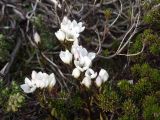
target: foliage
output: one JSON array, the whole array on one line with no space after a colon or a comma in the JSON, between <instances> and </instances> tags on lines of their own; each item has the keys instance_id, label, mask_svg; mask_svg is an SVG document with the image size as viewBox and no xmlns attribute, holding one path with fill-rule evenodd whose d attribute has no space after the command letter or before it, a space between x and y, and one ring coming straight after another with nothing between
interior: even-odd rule
<instances>
[{"instance_id":1,"label":"foliage","mask_svg":"<svg viewBox=\"0 0 160 120\"><path fill-rule=\"evenodd\" d=\"M40 14L38 15L34 18L32 18L32 22L33 24L36 28L36 29L40 35L41 41L41 49L43 49L46 50L44 49L51 50L54 48L54 47L56 43L56 40L53 39L55 39L54 34L50 32L49 28L44 24L43 20L43 16Z\"/></svg>"},{"instance_id":2,"label":"foliage","mask_svg":"<svg viewBox=\"0 0 160 120\"><path fill-rule=\"evenodd\" d=\"M131 99L126 100L123 104L123 108L122 108L124 112L124 115L123 116L118 119L120 120L134 120L138 119L138 114L139 110L138 109L135 105Z\"/></svg>"},{"instance_id":3,"label":"foliage","mask_svg":"<svg viewBox=\"0 0 160 120\"><path fill-rule=\"evenodd\" d=\"M159 8L160 0L140 0L138 5L132 5L132 9L128 4L136 1L137 0L130 1L122 0L123 8L122 13L120 9L121 3L113 1L102 1L92 0L92 2L86 1L81 4L83 0L77 1L64 1L62 7L65 11L62 11L58 8L54 8L51 3L42 0L38 5L36 10L34 10L35 1L25 1L20 4L17 4L18 8L14 7L15 3L11 5L12 3L2 5L2 11L4 8L5 14L0 19L0 67L3 68L6 63L10 63L14 56L14 59L8 74L0 74L0 107L1 109L0 116L12 119L43 119L50 120L54 119L59 120L129 120L160 120L160 6ZM90 89L83 87L80 82L82 78L75 80L71 75L71 70L67 68L74 68L70 65L64 66L60 61L58 56L63 44L57 40L54 33L59 27L59 22L64 15L84 22L86 29L80 37L82 45L83 45L90 50L98 51L97 58L94 60L92 65L96 71L102 67L108 71L109 75L109 80L100 87L95 86L94 81L92 81L93 85ZM20 84L24 82L24 78L29 76L32 70L54 72L57 80L58 85L53 88L48 90L42 89L37 90L32 94L24 94L20 88ZM20 38L22 43L18 54L11 56L11 54L16 48L12 51L9 44L16 40ZM140 4L141 10L139 26L136 28L134 36L132 32L132 24L137 17L137 10L132 10L133 9L138 7ZM35 45L33 36L36 31L41 37L41 42ZM127 41L129 42L120 54L116 53L120 44L124 46ZM26 18L25 16L30 15L34 15L30 18ZM62 71L64 73L64 77L60 75ZM125 34L126 38L122 41ZM129 40L131 34L133 37ZM0 9L2 3L0 1ZM13 32L14 30L18 35ZM15 39L11 40L14 36ZM21 14L21 8L23 12ZM111 27L111 23L114 23Z\"/></svg>"},{"instance_id":4,"label":"foliage","mask_svg":"<svg viewBox=\"0 0 160 120\"><path fill-rule=\"evenodd\" d=\"M156 97L152 95L150 96L146 96L143 102L143 106L144 110L143 113L144 119L148 120L153 119L158 120L160 117L160 106L158 102Z\"/></svg>"},{"instance_id":5,"label":"foliage","mask_svg":"<svg viewBox=\"0 0 160 120\"><path fill-rule=\"evenodd\" d=\"M6 40L4 35L2 34L0 34L0 62L4 62L4 61L8 60L9 54L9 45Z\"/></svg>"},{"instance_id":6,"label":"foliage","mask_svg":"<svg viewBox=\"0 0 160 120\"><path fill-rule=\"evenodd\" d=\"M12 82L10 88L2 86L4 85L4 83L1 79L0 84L0 106L4 108L2 109L6 112L17 112L24 104L24 102L25 98L20 89L19 85L14 82Z\"/></svg>"},{"instance_id":7,"label":"foliage","mask_svg":"<svg viewBox=\"0 0 160 120\"><path fill-rule=\"evenodd\" d=\"M118 97L117 93L113 91L109 88L108 89L104 89L104 91L102 91L102 93L97 96L98 102L98 104L101 109L106 112L109 111L110 112L114 112L115 111L117 106L118 106Z\"/></svg>"}]
</instances>

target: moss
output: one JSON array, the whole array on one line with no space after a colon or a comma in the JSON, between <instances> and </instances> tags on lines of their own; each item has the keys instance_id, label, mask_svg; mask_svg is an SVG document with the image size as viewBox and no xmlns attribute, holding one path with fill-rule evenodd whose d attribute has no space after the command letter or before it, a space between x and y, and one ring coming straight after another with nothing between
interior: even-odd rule
<instances>
[{"instance_id":1,"label":"moss","mask_svg":"<svg viewBox=\"0 0 160 120\"><path fill-rule=\"evenodd\" d=\"M6 39L4 35L2 34L0 34L0 62L3 62L8 60L9 56L9 45L6 41Z\"/></svg>"},{"instance_id":2,"label":"moss","mask_svg":"<svg viewBox=\"0 0 160 120\"><path fill-rule=\"evenodd\" d=\"M141 34L139 35L135 38L135 41L129 50L131 54L132 52L132 54L135 53L140 52L143 46L142 45L142 35Z\"/></svg>"},{"instance_id":3,"label":"moss","mask_svg":"<svg viewBox=\"0 0 160 120\"><path fill-rule=\"evenodd\" d=\"M150 58L153 57L158 57L160 53L160 47L159 49L160 44L160 40L158 34L156 33L151 29L147 29L143 31L143 33L138 34L133 41L134 42L130 45L129 52L131 54L137 53L141 51L144 43L144 48L142 53L136 56L132 57L131 56L131 61L134 62L143 63L147 61L150 61Z\"/></svg>"},{"instance_id":4,"label":"moss","mask_svg":"<svg viewBox=\"0 0 160 120\"><path fill-rule=\"evenodd\" d=\"M159 55L160 54L160 50L159 45L158 45L155 43L153 44L149 47L149 49L151 53L151 54L155 55Z\"/></svg>"},{"instance_id":5,"label":"moss","mask_svg":"<svg viewBox=\"0 0 160 120\"><path fill-rule=\"evenodd\" d=\"M126 80L122 80L118 82L118 86L120 90L120 93L123 97L123 99L129 97L133 96L133 84L131 84Z\"/></svg>"},{"instance_id":6,"label":"moss","mask_svg":"<svg viewBox=\"0 0 160 120\"><path fill-rule=\"evenodd\" d=\"M124 115L118 119L121 120L137 120L138 118L138 114L139 110L136 106L131 99L129 99L125 101L122 106L123 106L122 109L124 113Z\"/></svg>"},{"instance_id":7,"label":"moss","mask_svg":"<svg viewBox=\"0 0 160 120\"><path fill-rule=\"evenodd\" d=\"M143 107L144 111L143 112L143 116L145 120L149 120L154 119L155 120L159 120L160 116L160 105L156 102L158 102L156 98L157 97L151 96L146 96L143 102Z\"/></svg>"},{"instance_id":8,"label":"moss","mask_svg":"<svg viewBox=\"0 0 160 120\"><path fill-rule=\"evenodd\" d=\"M142 79L138 81L139 82L135 84L134 89L134 94L135 94L134 98L137 99L141 99L145 96L143 95L150 94L152 91L152 86L150 82L145 79Z\"/></svg>"},{"instance_id":9,"label":"moss","mask_svg":"<svg viewBox=\"0 0 160 120\"><path fill-rule=\"evenodd\" d=\"M159 83L160 77L160 71L158 69L152 68L149 64L145 63L141 65L137 64L135 64L131 69L132 73L137 79L140 78L138 79L143 79L151 84L152 88L152 90L156 90L159 89L160 81Z\"/></svg>"},{"instance_id":10,"label":"moss","mask_svg":"<svg viewBox=\"0 0 160 120\"><path fill-rule=\"evenodd\" d=\"M73 109L78 110L82 108L82 106L84 103L83 99L79 96L81 95L76 95L72 97L70 103L73 108Z\"/></svg>"},{"instance_id":11,"label":"moss","mask_svg":"<svg viewBox=\"0 0 160 120\"><path fill-rule=\"evenodd\" d=\"M116 92L108 89L109 90L105 89L107 90L104 90L101 94L97 95L98 103L98 105L102 110L108 112L106 111L113 112L116 110L116 109L118 105L118 96Z\"/></svg>"},{"instance_id":12,"label":"moss","mask_svg":"<svg viewBox=\"0 0 160 120\"><path fill-rule=\"evenodd\" d=\"M140 76L141 66L140 64L135 64L131 67L131 71L133 75L133 76L138 77Z\"/></svg>"},{"instance_id":13,"label":"moss","mask_svg":"<svg viewBox=\"0 0 160 120\"><path fill-rule=\"evenodd\" d=\"M58 118L65 119L66 119L67 115L70 115L68 113L70 112L67 110L70 110L66 108L69 107L65 105L65 100L61 99L53 101L52 102L52 106L51 115L58 119Z\"/></svg>"},{"instance_id":14,"label":"moss","mask_svg":"<svg viewBox=\"0 0 160 120\"><path fill-rule=\"evenodd\" d=\"M84 105L85 101L81 98L79 93L75 93L71 96L67 98L65 92L59 92L62 94L59 94L60 99L54 99L56 100L51 99L50 101L51 105L50 104L51 111L51 115L58 119L60 118L61 119L68 119L72 118L79 117L79 114L77 114L79 110L80 111L81 110L83 105Z\"/></svg>"},{"instance_id":15,"label":"moss","mask_svg":"<svg viewBox=\"0 0 160 120\"><path fill-rule=\"evenodd\" d=\"M160 19L160 14L159 10L160 10L157 6L157 8L154 8L148 11L147 10L147 14L145 14L143 20L144 18L144 22L148 24L157 25L157 29L158 28L160 27L160 23L158 22L160 22L159 17Z\"/></svg>"},{"instance_id":16,"label":"moss","mask_svg":"<svg viewBox=\"0 0 160 120\"><path fill-rule=\"evenodd\" d=\"M131 67L132 74L135 76L140 76L138 77L145 78L146 77L150 79L151 80L156 80L160 79L160 74L159 70L151 67L148 63L145 63L141 65L140 64L136 64Z\"/></svg>"},{"instance_id":17,"label":"moss","mask_svg":"<svg viewBox=\"0 0 160 120\"><path fill-rule=\"evenodd\" d=\"M151 66L150 68L149 64L145 63L143 64L142 64L140 68L141 68L139 72L139 73L141 77L141 78L148 77L149 77L150 72L151 70Z\"/></svg>"},{"instance_id":18,"label":"moss","mask_svg":"<svg viewBox=\"0 0 160 120\"><path fill-rule=\"evenodd\" d=\"M160 51L159 47L158 47L160 44L160 40L157 34L156 34L150 29L148 29L144 31L143 34L143 38L146 44L149 48L150 53L154 55L158 55Z\"/></svg>"}]
</instances>

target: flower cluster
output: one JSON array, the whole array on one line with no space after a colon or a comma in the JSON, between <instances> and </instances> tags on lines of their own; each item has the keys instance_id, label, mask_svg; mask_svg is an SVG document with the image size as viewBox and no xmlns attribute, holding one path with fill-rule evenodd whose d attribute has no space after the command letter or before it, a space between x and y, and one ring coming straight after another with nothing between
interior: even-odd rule
<instances>
[{"instance_id":1,"label":"flower cluster","mask_svg":"<svg viewBox=\"0 0 160 120\"><path fill-rule=\"evenodd\" d=\"M31 93L35 91L37 87L38 88L42 88L40 89L48 87L51 88L56 84L56 81L54 73L53 73L49 75L46 73L39 72L37 73L36 71L32 71L31 80L30 79L26 77L25 80L25 84L22 84L21 87L25 93Z\"/></svg>"},{"instance_id":2,"label":"flower cluster","mask_svg":"<svg viewBox=\"0 0 160 120\"><path fill-rule=\"evenodd\" d=\"M59 55L60 59L66 64L70 64L73 62L75 67L72 72L72 76L77 79L80 77L82 72L85 72L85 76L82 81L81 84L82 84L89 88L90 87L92 83L91 79L95 79L95 83L99 88L103 82L107 81L109 76L106 70L102 69L100 71L98 75L97 76L97 72L95 72L90 68L92 64L93 59L96 57L96 53L92 52L88 52L86 48L85 48L81 45L79 45L78 36L79 38L79 33L84 31L85 27L83 25L82 27L82 22L77 23L75 20L71 21L66 17L64 17L61 24L61 27L55 34L58 40L62 42L71 41L73 41L73 43L69 51L67 48L65 51L61 51Z\"/></svg>"},{"instance_id":3,"label":"flower cluster","mask_svg":"<svg viewBox=\"0 0 160 120\"><path fill-rule=\"evenodd\" d=\"M80 22L81 23L77 23L74 19L72 22L66 17L64 17L61 24L61 27L55 34L58 39L59 40L63 42L65 40L69 41L73 41L77 40L78 36L79 38L79 33L83 31L84 31L85 27L82 27L82 23Z\"/></svg>"},{"instance_id":4,"label":"flower cluster","mask_svg":"<svg viewBox=\"0 0 160 120\"><path fill-rule=\"evenodd\" d=\"M92 52L88 52L86 48L85 48L81 45L79 45L78 36L79 38L80 33L84 31L85 27L83 25L82 27L82 22L77 23L75 20L71 21L66 17L64 17L61 24L60 28L55 34L58 40L62 42L72 41L73 43L69 51L67 48L65 51L61 51L59 55L60 59L66 64L69 64L74 63L75 68L74 68L72 72L72 76L77 79L80 77L82 72L85 72L84 77L81 83L82 84L89 88L90 87L92 83L92 79L95 79L95 84L99 87L100 87L102 83L106 82L108 80L109 76L106 70L102 69L100 71L98 75L97 72L94 72L93 69L90 68L92 64L93 59L96 57L96 53ZM31 80L30 79L26 77L25 80L25 84L22 84L21 87L25 93L30 93L34 92L37 88L45 88L47 87L52 88L56 83L56 81L54 73L53 73L49 75L46 73L32 71ZM36 33L34 36L35 40L37 43L40 42L40 38L38 34Z\"/></svg>"}]
</instances>

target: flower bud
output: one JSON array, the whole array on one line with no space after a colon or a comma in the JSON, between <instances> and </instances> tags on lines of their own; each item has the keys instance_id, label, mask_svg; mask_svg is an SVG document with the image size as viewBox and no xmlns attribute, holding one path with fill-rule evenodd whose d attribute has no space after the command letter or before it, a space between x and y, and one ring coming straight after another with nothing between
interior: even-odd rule
<instances>
[{"instance_id":1,"label":"flower bud","mask_svg":"<svg viewBox=\"0 0 160 120\"><path fill-rule=\"evenodd\" d=\"M61 51L59 56L60 56L61 59L64 63L69 64L71 63L72 59L72 54L67 50L65 51Z\"/></svg>"},{"instance_id":2,"label":"flower bud","mask_svg":"<svg viewBox=\"0 0 160 120\"><path fill-rule=\"evenodd\" d=\"M79 69L77 68L75 68L72 72L72 76L75 78L79 78L79 77L81 73Z\"/></svg>"}]
</instances>

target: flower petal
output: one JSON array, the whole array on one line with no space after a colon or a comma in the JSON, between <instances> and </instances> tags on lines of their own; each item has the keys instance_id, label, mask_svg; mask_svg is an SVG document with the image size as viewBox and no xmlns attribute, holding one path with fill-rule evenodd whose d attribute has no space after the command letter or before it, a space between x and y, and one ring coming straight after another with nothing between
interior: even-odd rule
<instances>
[{"instance_id":1,"label":"flower petal","mask_svg":"<svg viewBox=\"0 0 160 120\"><path fill-rule=\"evenodd\" d=\"M55 34L58 40L63 42L65 39L65 34L62 30L58 30L60 31L55 32Z\"/></svg>"},{"instance_id":2,"label":"flower petal","mask_svg":"<svg viewBox=\"0 0 160 120\"><path fill-rule=\"evenodd\" d=\"M81 71L77 68L75 68L72 72L72 76L75 78L79 78L79 77L81 73Z\"/></svg>"},{"instance_id":3,"label":"flower petal","mask_svg":"<svg viewBox=\"0 0 160 120\"><path fill-rule=\"evenodd\" d=\"M88 89L91 85L91 78L89 77L85 77L81 83L82 84L86 86Z\"/></svg>"},{"instance_id":4,"label":"flower petal","mask_svg":"<svg viewBox=\"0 0 160 120\"><path fill-rule=\"evenodd\" d=\"M95 84L98 86L96 87L100 87L103 82L100 76L98 76L95 81Z\"/></svg>"},{"instance_id":5,"label":"flower petal","mask_svg":"<svg viewBox=\"0 0 160 120\"><path fill-rule=\"evenodd\" d=\"M31 93L35 91L36 89L36 87L31 87L27 84L23 84L19 86L23 89L23 91L26 93Z\"/></svg>"},{"instance_id":6,"label":"flower petal","mask_svg":"<svg viewBox=\"0 0 160 120\"><path fill-rule=\"evenodd\" d=\"M54 86L56 83L56 81L54 73L50 74L48 79L49 83L48 85L50 88Z\"/></svg>"},{"instance_id":7,"label":"flower petal","mask_svg":"<svg viewBox=\"0 0 160 120\"><path fill-rule=\"evenodd\" d=\"M90 68L86 70L85 75L87 77L91 77L89 78L93 79L97 76L97 72L95 72L91 69Z\"/></svg>"},{"instance_id":8,"label":"flower petal","mask_svg":"<svg viewBox=\"0 0 160 120\"><path fill-rule=\"evenodd\" d=\"M91 52L89 52L88 55L88 57L92 60L95 58L96 54L97 53Z\"/></svg>"},{"instance_id":9,"label":"flower petal","mask_svg":"<svg viewBox=\"0 0 160 120\"><path fill-rule=\"evenodd\" d=\"M31 75L32 79L36 79L37 73L37 72L33 70Z\"/></svg>"},{"instance_id":10,"label":"flower petal","mask_svg":"<svg viewBox=\"0 0 160 120\"><path fill-rule=\"evenodd\" d=\"M71 63L73 55L72 57L72 54L67 50L65 51L61 51L59 55L60 58L64 63L69 64Z\"/></svg>"},{"instance_id":11,"label":"flower petal","mask_svg":"<svg viewBox=\"0 0 160 120\"><path fill-rule=\"evenodd\" d=\"M102 79L104 83L105 82L108 80L109 76L108 72L106 71L107 70L101 69L99 73L99 75Z\"/></svg>"},{"instance_id":12,"label":"flower petal","mask_svg":"<svg viewBox=\"0 0 160 120\"><path fill-rule=\"evenodd\" d=\"M33 86L33 84L31 80L29 80L26 76L25 80L25 84L27 84L29 86Z\"/></svg>"}]
</instances>

